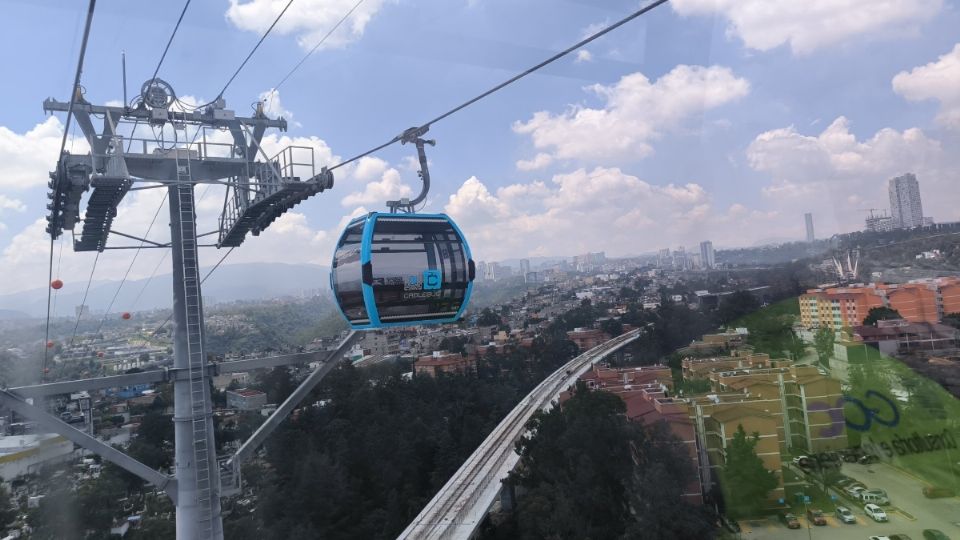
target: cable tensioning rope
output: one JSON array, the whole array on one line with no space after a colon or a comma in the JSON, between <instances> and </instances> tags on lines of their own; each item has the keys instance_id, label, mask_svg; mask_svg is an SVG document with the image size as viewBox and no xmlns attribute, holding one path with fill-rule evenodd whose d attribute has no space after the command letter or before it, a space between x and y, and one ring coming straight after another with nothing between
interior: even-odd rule
<instances>
[{"instance_id":1,"label":"cable tensioning rope","mask_svg":"<svg viewBox=\"0 0 960 540\"><path fill-rule=\"evenodd\" d=\"M230 85L239 74L246 64L283 16L294 0L289 0L289 1L260 39L240 65L224 86L222 90L218 93L217 98L221 98Z\"/></svg>"},{"instance_id":2,"label":"cable tensioning rope","mask_svg":"<svg viewBox=\"0 0 960 540\"><path fill-rule=\"evenodd\" d=\"M133 256L131 261L106 310L103 317L100 322L95 333L99 333L115 302L132 269L146 240L141 240L139 245ZM164 203L167 199L168 193L164 193L163 197L143 237L145 239L148 237L162 208Z\"/></svg>"},{"instance_id":3,"label":"cable tensioning rope","mask_svg":"<svg viewBox=\"0 0 960 540\"><path fill-rule=\"evenodd\" d=\"M89 290L97 264L101 252L98 251L94 260L82 300L78 311L73 332L70 341L69 346L72 347L77 333L80 320L83 314L87 309L86 302Z\"/></svg>"},{"instance_id":4,"label":"cable tensioning rope","mask_svg":"<svg viewBox=\"0 0 960 540\"><path fill-rule=\"evenodd\" d=\"M659 6L670 0L657 0L613 24L597 32L566 49L517 75L442 114L420 126L418 130L423 130L438 122L509 85L582 47ZM387 142L329 168L331 171L378 151L402 140L402 136L398 135Z\"/></svg>"},{"instance_id":5,"label":"cable tensioning rope","mask_svg":"<svg viewBox=\"0 0 960 540\"><path fill-rule=\"evenodd\" d=\"M90 0L83 34L73 86L70 90L70 102L68 106L67 115L59 152L57 169L60 169L71 124L75 97L80 80L91 26L95 8L96 0ZM45 380L44 374L49 354L49 335L51 300L52 294L51 285L52 277L54 238L51 234L48 280L47 285L48 289L47 308L45 328L45 338L43 344L44 355L41 370L41 380Z\"/></svg>"},{"instance_id":6,"label":"cable tensioning rope","mask_svg":"<svg viewBox=\"0 0 960 540\"><path fill-rule=\"evenodd\" d=\"M200 281L200 285L202 285L235 249L235 247L231 247L211 269L207 273ZM151 337L156 336L159 331L172 319L172 315L171 313L157 329L153 331Z\"/></svg>"},{"instance_id":7,"label":"cable tensioning rope","mask_svg":"<svg viewBox=\"0 0 960 540\"><path fill-rule=\"evenodd\" d=\"M311 50L288 72L272 90L272 93L276 92L301 66L320 46L324 44L327 39L341 26L364 1L365 0L358 0L350 10L333 26Z\"/></svg>"},{"instance_id":8,"label":"cable tensioning rope","mask_svg":"<svg viewBox=\"0 0 960 540\"><path fill-rule=\"evenodd\" d=\"M182 10L169 39L151 78L151 80L155 80L171 45L189 6L192 0L187 0Z\"/></svg>"}]
</instances>

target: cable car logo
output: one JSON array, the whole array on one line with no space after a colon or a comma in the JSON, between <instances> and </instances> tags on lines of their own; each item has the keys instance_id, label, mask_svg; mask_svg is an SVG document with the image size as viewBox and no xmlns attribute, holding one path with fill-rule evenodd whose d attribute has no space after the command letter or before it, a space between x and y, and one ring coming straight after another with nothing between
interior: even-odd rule
<instances>
[{"instance_id":1,"label":"cable car logo","mask_svg":"<svg viewBox=\"0 0 960 540\"><path fill-rule=\"evenodd\" d=\"M440 270L431 269L423 271L423 290L437 290L441 289L442 277Z\"/></svg>"},{"instance_id":2,"label":"cable car logo","mask_svg":"<svg viewBox=\"0 0 960 540\"><path fill-rule=\"evenodd\" d=\"M863 400L847 395L839 396L833 408L824 402L813 402L808 405L808 411L813 412L827 412L831 420L830 424L820 428L820 437L832 437L840 435L843 431L844 426L856 431L865 432L871 429L873 422L888 427L896 427L900 421L900 412L895 402L883 394L873 390L868 390L864 395ZM843 408L846 403L851 403L860 409L865 421L860 423L853 421L844 414ZM881 417L881 409L868 406L864 401L875 398L887 405L891 414L889 418Z\"/></svg>"}]
</instances>

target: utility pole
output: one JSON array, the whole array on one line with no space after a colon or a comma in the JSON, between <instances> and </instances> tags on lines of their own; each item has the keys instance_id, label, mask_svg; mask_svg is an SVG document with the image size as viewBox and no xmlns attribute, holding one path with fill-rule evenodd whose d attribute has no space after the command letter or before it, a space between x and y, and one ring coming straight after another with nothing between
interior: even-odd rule
<instances>
[{"instance_id":1,"label":"utility pole","mask_svg":"<svg viewBox=\"0 0 960 540\"><path fill-rule=\"evenodd\" d=\"M256 236L286 211L307 198L333 186L333 175L325 169L316 173L312 147L293 146L269 158L259 144L267 128L287 129L285 119L269 119L259 105L251 118L237 117L221 97L196 109L179 102L171 86L160 78L145 81L134 106L100 106L87 103L78 86L70 102L44 101L45 112L72 112L91 148L89 155L62 154L51 176L47 233L54 239L81 222L80 201L84 193L92 188L82 220L82 232L73 241L74 251L99 251L131 248L109 244L111 234L139 241L143 249L172 249L174 367L166 377L174 386L175 464L172 479L87 436L77 435L72 427L47 417L22 397L31 391L46 392L36 387L0 391L0 402L38 420L46 426L167 491L176 506L177 539L221 540L223 536L220 499L224 487L222 477L239 483L239 458L230 457L228 471L219 465L214 437L209 379L219 366L208 365L205 350L203 311L198 257L200 247L238 247L250 231ZM118 206L130 190L152 188L168 190L171 240L165 244L112 229ZM222 184L227 190L217 231L197 233L194 188L197 184ZM257 444L288 414L295 402L270 418L258 432ZM174 140L137 138L138 124L171 133ZM104 387L94 379L42 386L56 387ZM322 375L309 377L296 394L302 397L318 383ZM352 332L331 356L334 360L356 337ZM215 244L198 244L198 238L217 234ZM103 116L102 128L98 130L91 117ZM293 359L269 364L275 366L299 362ZM114 384L123 385L129 377L118 376ZM245 444L246 457L254 448Z\"/></svg>"}]
</instances>

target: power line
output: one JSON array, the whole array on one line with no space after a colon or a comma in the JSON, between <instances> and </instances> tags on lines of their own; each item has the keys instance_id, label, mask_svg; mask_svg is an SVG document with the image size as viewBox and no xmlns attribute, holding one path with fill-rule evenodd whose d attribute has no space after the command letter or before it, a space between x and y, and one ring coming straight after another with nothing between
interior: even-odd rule
<instances>
[{"instance_id":1,"label":"power line","mask_svg":"<svg viewBox=\"0 0 960 540\"><path fill-rule=\"evenodd\" d=\"M670 0L656 0L613 24L608 26L560 52L469 100L453 108L416 128L415 131L422 133L433 124L438 122L511 84L582 47L659 6ZM398 135L392 139L372 149L362 153L329 168L331 171L378 151L402 140L404 136Z\"/></svg>"},{"instance_id":2,"label":"power line","mask_svg":"<svg viewBox=\"0 0 960 540\"><path fill-rule=\"evenodd\" d=\"M68 108L61 145L58 155L58 172L62 165L62 159L71 125L74 103L81 76L91 26L95 8L96 0L89 0L88 8L73 86L70 90L71 99ZM44 355L41 372L41 379L46 368L49 349L47 345L49 341L50 317L52 290L51 286L53 267L54 235L51 233L48 279L47 285L48 291L45 331L45 338L43 344Z\"/></svg>"},{"instance_id":3,"label":"power line","mask_svg":"<svg viewBox=\"0 0 960 540\"><path fill-rule=\"evenodd\" d=\"M227 89L244 67L246 64L283 16L294 0L289 0L289 1L260 39L240 65L227 82L221 91L218 93L217 98L221 98Z\"/></svg>"}]
</instances>

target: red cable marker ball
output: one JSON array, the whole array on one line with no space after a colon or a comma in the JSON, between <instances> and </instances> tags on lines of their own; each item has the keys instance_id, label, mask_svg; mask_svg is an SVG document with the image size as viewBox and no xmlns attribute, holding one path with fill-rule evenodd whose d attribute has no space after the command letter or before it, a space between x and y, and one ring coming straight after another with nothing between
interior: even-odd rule
<instances>
[{"instance_id":1,"label":"red cable marker ball","mask_svg":"<svg viewBox=\"0 0 960 540\"><path fill-rule=\"evenodd\" d=\"M47 345L46 343L47 348L53 348L54 346L54 342L52 341L47 341Z\"/></svg>"},{"instance_id":2,"label":"red cable marker ball","mask_svg":"<svg viewBox=\"0 0 960 540\"><path fill-rule=\"evenodd\" d=\"M104 352L100 351L96 353L99 358L103 358L104 356Z\"/></svg>"},{"instance_id":3,"label":"red cable marker ball","mask_svg":"<svg viewBox=\"0 0 960 540\"><path fill-rule=\"evenodd\" d=\"M123 320L128 320L131 318L131 314L128 312L124 312L121 316Z\"/></svg>"},{"instance_id":4,"label":"red cable marker ball","mask_svg":"<svg viewBox=\"0 0 960 540\"><path fill-rule=\"evenodd\" d=\"M60 279L56 279L51 282L51 287L56 290L58 290L62 288L63 287L63 283Z\"/></svg>"},{"instance_id":5,"label":"red cable marker ball","mask_svg":"<svg viewBox=\"0 0 960 540\"><path fill-rule=\"evenodd\" d=\"M48 368L44 368L43 372L46 374L50 372L50 369Z\"/></svg>"}]
</instances>

